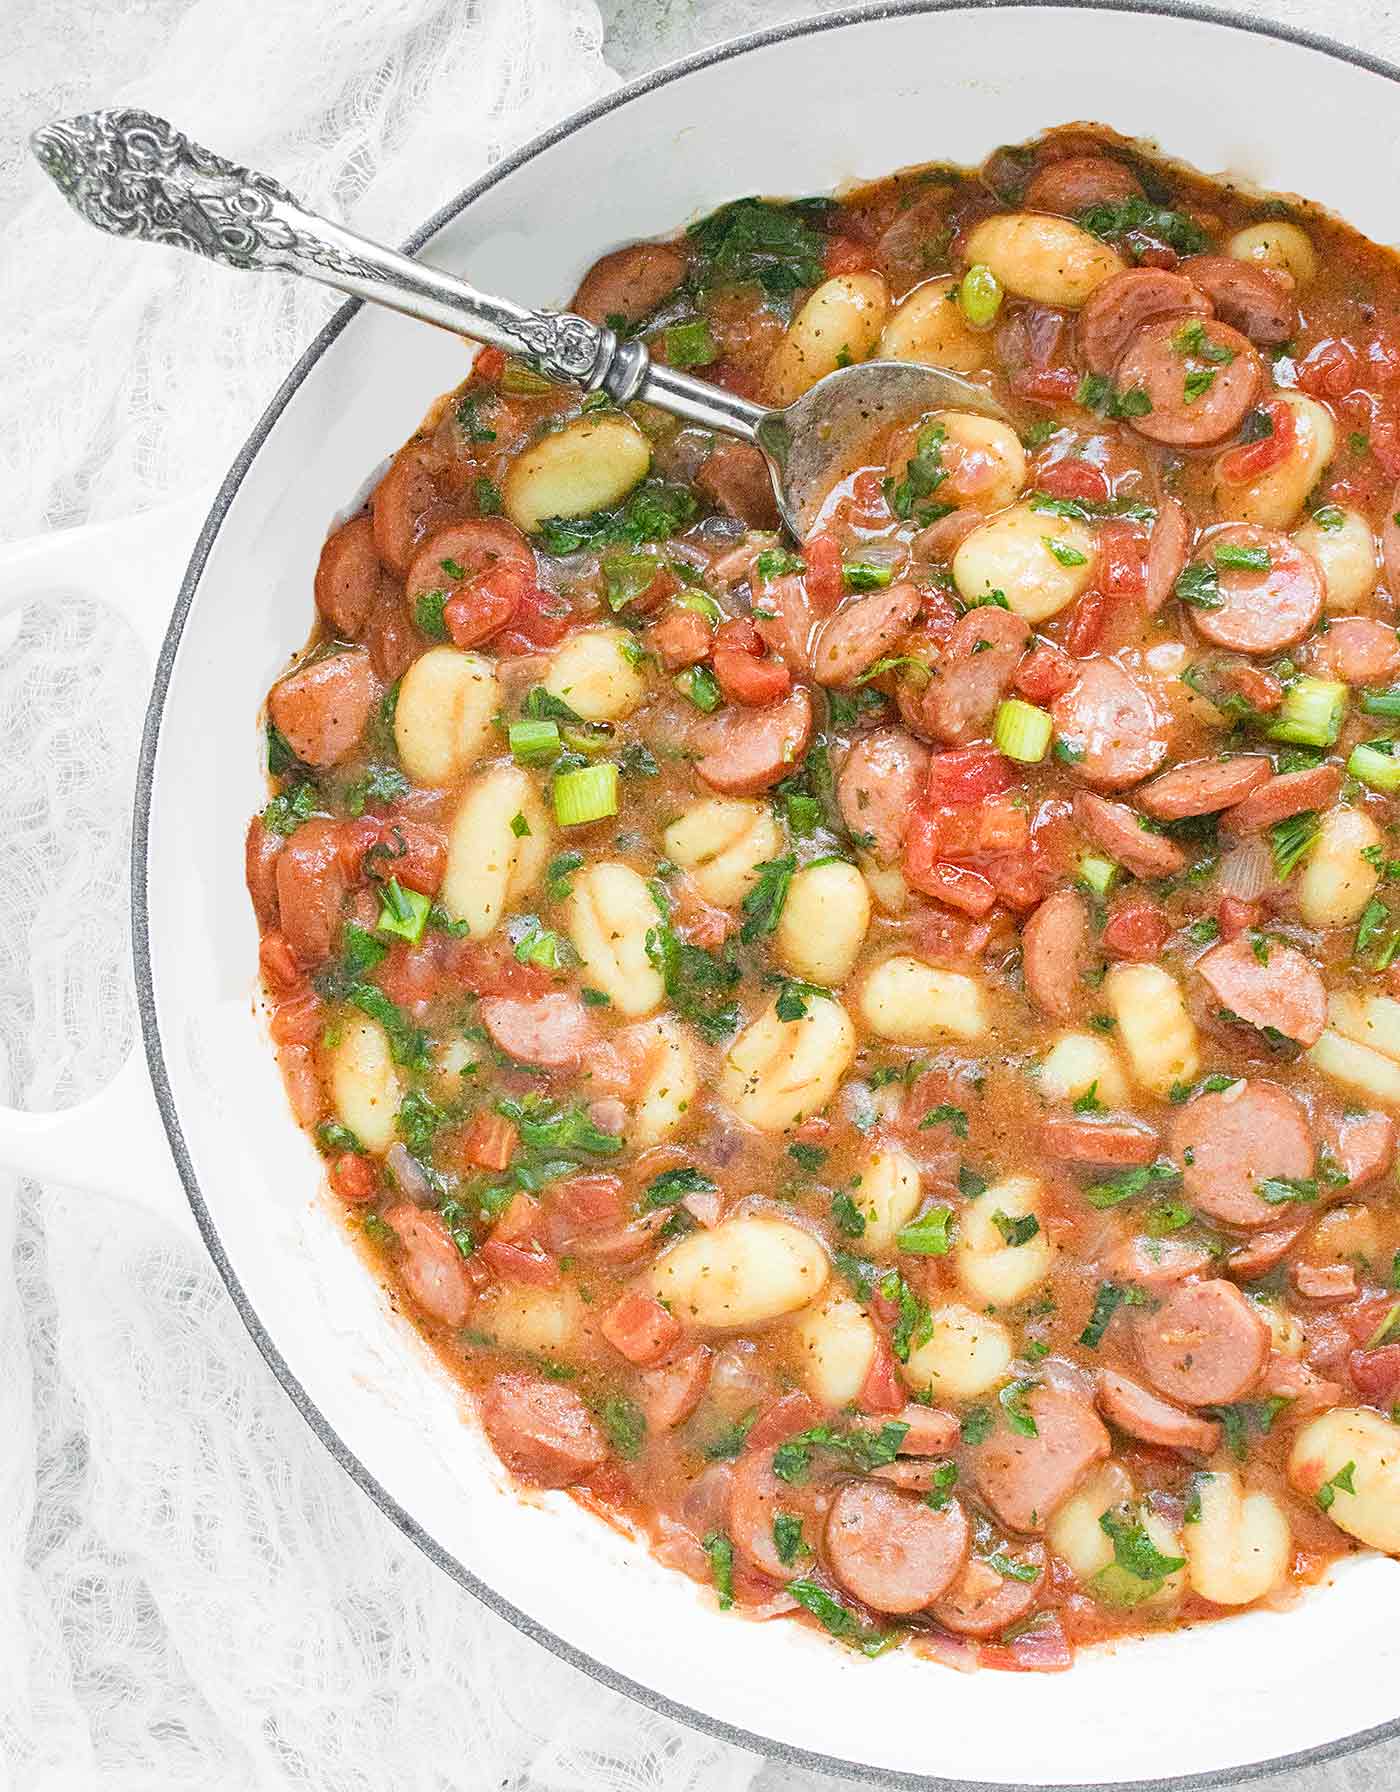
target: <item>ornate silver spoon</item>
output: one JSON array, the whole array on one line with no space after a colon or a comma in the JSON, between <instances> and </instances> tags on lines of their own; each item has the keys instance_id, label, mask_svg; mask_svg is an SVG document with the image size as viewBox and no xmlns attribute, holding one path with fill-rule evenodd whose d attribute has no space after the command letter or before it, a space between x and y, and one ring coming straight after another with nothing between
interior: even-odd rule
<instances>
[{"instance_id":1,"label":"ornate silver spoon","mask_svg":"<svg viewBox=\"0 0 1400 1792\"><path fill-rule=\"evenodd\" d=\"M77 212L109 234L188 249L233 268L294 273L531 360L547 378L605 391L618 405L639 399L694 423L757 445L766 457L782 517L797 537L805 536L834 484L861 463L863 449L886 426L949 407L1005 418L1005 413L983 388L949 371L906 362L870 361L829 373L786 409L770 409L652 360L645 345L572 314L533 310L478 291L462 279L367 240L303 208L279 182L230 162L195 143L162 119L138 109L97 111L43 126L30 139L37 158Z\"/></svg>"}]
</instances>

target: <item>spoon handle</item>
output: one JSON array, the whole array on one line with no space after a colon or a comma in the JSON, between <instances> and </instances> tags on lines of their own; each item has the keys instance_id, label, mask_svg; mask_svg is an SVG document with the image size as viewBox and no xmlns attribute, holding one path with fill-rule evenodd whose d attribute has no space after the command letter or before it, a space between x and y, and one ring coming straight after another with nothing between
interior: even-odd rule
<instances>
[{"instance_id":1,"label":"spoon handle","mask_svg":"<svg viewBox=\"0 0 1400 1792\"><path fill-rule=\"evenodd\" d=\"M698 424L751 441L767 410L720 388L652 362L645 344L568 313L533 310L478 290L465 281L359 236L303 208L279 181L230 162L189 139L165 120L142 110L114 108L43 125L31 138L35 156L72 205L89 223L110 234L190 250L231 268L295 273L531 360L545 378L603 390L619 404L641 399Z\"/></svg>"}]
</instances>

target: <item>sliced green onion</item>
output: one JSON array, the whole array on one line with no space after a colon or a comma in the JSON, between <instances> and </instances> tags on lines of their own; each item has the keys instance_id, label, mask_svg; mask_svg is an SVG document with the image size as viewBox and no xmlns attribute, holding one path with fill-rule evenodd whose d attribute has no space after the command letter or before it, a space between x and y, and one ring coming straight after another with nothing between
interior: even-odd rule
<instances>
[{"instance_id":1,"label":"sliced green onion","mask_svg":"<svg viewBox=\"0 0 1400 1792\"><path fill-rule=\"evenodd\" d=\"M855 560L845 560L843 564L843 578L846 589L855 592L866 592L889 587L893 582L894 568L891 563Z\"/></svg>"},{"instance_id":2,"label":"sliced green onion","mask_svg":"<svg viewBox=\"0 0 1400 1792\"><path fill-rule=\"evenodd\" d=\"M607 555L602 559L601 566L605 583L605 597L610 609L617 613L643 595L663 569L660 562L652 556L640 553L617 553Z\"/></svg>"},{"instance_id":3,"label":"sliced green onion","mask_svg":"<svg viewBox=\"0 0 1400 1792\"><path fill-rule=\"evenodd\" d=\"M995 717L993 736L995 746L1005 757L1021 763L1032 764L1042 762L1049 748L1053 726L1050 713L1021 699L1008 699L1001 703Z\"/></svg>"},{"instance_id":4,"label":"sliced green onion","mask_svg":"<svg viewBox=\"0 0 1400 1792\"><path fill-rule=\"evenodd\" d=\"M1357 745L1352 751L1347 762L1347 772L1369 787L1385 794L1392 794L1400 789L1400 757L1396 757L1392 750L1395 743L1388 741L1375 741Z\"/></svg>"},{"instance_id":5,"label":"sliced green onion","mask_svg":"<svg viewBox=\"0 0 1400 1792\"><path fill-rule=\"evenodd\" d=\"M1117 863L1102 855L1087 851L1081 854L1078 865L1078 881L1084 884L1092 893L1100 898L1106 898L1117 879L1120 868Z\"/></svg>"},{"instance_id":6,"label":"sliced green onion","mask_svg":"<svg viewBox=\"0 0 1400 1792\"><path fill-rule=\"evenodd\" d=\"M1388 717L1400 717L1400 687L1382 690L1365 690L1360 694L1359 705L1362 712L1369 715Z\"/></svg>"},{"instance_id":7,"label":"sliced green onion","mask_svg":"<svg viewBox=\"0 0 1400 1792\"><path fill-rule=\"evenodd\" d=\"M725 619L724 613L714 599L705 592L694 588L686 588L677 593L672 600L677 606L700 613L712 626L716 627Z\"/></svg>"},{"instance_id":8,"label":"sliced green onion","mask_svg":"<svg viewBox=\"0 0 1400 1792\"><path fill-rule=\"evenodd\" d=\"M684 670L675 677L674 682L676 689L699 709L707 713L712 712L720 706L722 699L720 690L712 672L706 666L698 665Z\"/></svg>"},{"instance_id":9,"label":"sliced green onion","mask_svg":"<svg viewBox=\"0 0 1400 1792\"><path fill-rule=\"evenodd\" d=\"M675 325L665 330L663 336L667 362L674 367L683 368L709 365L718 358L718 351L707 322L702 318Z\"/></svg>"},{"instance_id":10,"label":"sliced green onion","mask_svg":"<svg viewBox=\"0 0 1400 1792\"><path fill-rule=\"evenodd\" d=\"M618 809L618 773L615 763L607 762L560 773L553 781L553 797L556 820L564 827L584 825L616 814Z\"/></svg>"},{"instance_id":11,"label":"sliced green onion","mask_svg":"<svg viewBox=\"0 0 1400 1792\"><path fill-rule=\"evenodd\" d=\"M524 764L549 762L563 750L558 722L551 720L520 720L510 723L508 730L509 749L517 762Z\"/></svg>"},{"instance_id":12,"label":"sliced green onion","mask_svg":"<svg viewBox=\"0 0 1400 1792\"><path fill-rule=\"evenodd\" d=\"M394 879L389 879L381 888L381 909L376 925L377 932L400 936L410 943L417 943L423 934L432 905L430 898L411 888L405 889Z\"/></svg>"},{"instance_id":13,"label":"sliced green onion","mask_svg":"<svg viewBox=\"0 0 1400 1792\"><path fill-rule=\"evenodd\" d=\"M966 320L973 328L987 329L995 320L1002 304L1003 292L1002 283L986 264L974 264L967 270L958 286L958 301Z\"/></svg>"},{"instance_id":14,"label":"sliced green onion","mask_svg":"<svg viewBox=\"0 0 1400 1792\"><path fill-rule=\"evenodd\" d=\"M1321 748L1334 744L1340 732L1345 713L1348 693L1345 684L1302 675L1287 688L1276 720L1268 731L1269 738L1289 743Z\"/></svg>"}]
</instances>

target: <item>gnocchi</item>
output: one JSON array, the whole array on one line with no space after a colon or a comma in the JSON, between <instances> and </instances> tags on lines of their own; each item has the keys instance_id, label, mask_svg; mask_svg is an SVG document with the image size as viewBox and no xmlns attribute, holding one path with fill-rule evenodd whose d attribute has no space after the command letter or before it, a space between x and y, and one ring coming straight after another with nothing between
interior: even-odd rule
<instances>
[{"instance_id":1,"label":"gnocchi","mask_svg":"<svg viewBox=\"0 0 1400 1792\"><path fill-rule=\"evenodd\" d=\"M1042 513L1027 501L1000 512L967 535L953 556L952 573L959 594L966 604L979 603L995 591L1003 594L1007 607L1033 624L1045 621L1074 603L1088 588L1094 575L1095 544L1086 526L1074 518Z\"/></svg>"},{"instance_id":2,"label":"gnocchi","mask_svg":"<svg viewBox=\"0 0 1400 1792\"><path fill-rule=\"evenodd\" d=\"M744 1215L681 1239L658 1259L649 1275L653 1290L683 1322L713 1330L736 1330L775 1319L809 1304L823 1293L830 1265L824 1248L812 1234L784 1220Z\"/></svg>"},{"instance_id":3,"label":"gnocchi","mask_svg":"<svg viewBox=\"0 0 1400 1792\"><path fill-rule=\"evenodd\" d=\"M1378 562L1375 536L1369 524L1356 510L1330 505L1313 515L1293 531L1293 540L1309 554L1323 572L1325 610L1331 614L1351 613L1359 610L1377 587Z\"/></svg>"},{"instance_id":4,"label":"gnocchi","mask_svg":"<svg viewBox=\"0 0 1400 1792\"><path fill-rule=\"evenodd\" d=\"M829 860L804 867L793 876L776 933L775 946L780 959L797 977L826 987L842 983L853 968L869 927L871 908L870 895L862 872L844 860Z\"/></svg>"},{"instance_id":5,"label":"gnocchi","mask_svg":"<svg viewBox=\"0 0 1400 1792\"><path fill-rule=\"evenodd\" d=\"M1135 1082L1141 1087L1161 1095L1168 1095L1174 1085L1192 1082L1200 1070L1198 1036L1177 980L1160 966L1148 964L1120 964L1111 969L1103 985L1105 998Z\"/></svg>"},{"instance_id":6,"label":"gnocchi","mask_svg":"<svg viewBox=\"0 0 1400 1792\"><path fill-rule=\"evenodd\" d=\"M1299 1492L1315 1501L1324 1487L1333 1495L1325 1510L1333 1523L1363 1544L1392 1554L1400 1553L1400 1427L1371 1409L1338 1407L1320 1415L1298 1431L1289 1459L1289 1477Z\"/></svg>"},{"instance_id":7,"label":"gnocchi","mask_svg":"<svg viewBox=\"0 0 1400 1792\"><path fill-rule=\"evenodd\" d=\"M944 1037L971 1039L982 1036L988 1025L987 1007L981 985L970 976L930 966L915 958L897 954L876 967L866 979L859 998L860 1012L866 1024L881 1038L905 1045L927 1044Z\"/></svg>"},{"instance_id":8,"label":"gnocchi","mask_svg":"<svg viewBox=\"0 0 1400 1792\"><path fill-rule=\"evenodd\" d=\"M1304 922L1311 927L1341 927L1356 922L1377 888L1380 871L1364 855L1381 844L1381 833L1369 816L1359 808L1336 806L1323 814L1319 833L1297 876L1297 903Z\"/></svg>"},{"instance_id":9,"label":"gnocchi","mask_svg":"<svg viewBox=\"0 0 1400 1792\"><path fill-rule=\"evenodd\" d=\"M881 357L944 367L960 373L974 373L985 365L988 351L987 336L971 328L957 302L958 281L950 276L925 282L906 296L890 316L883 329L878 346Z\"/></svg>"},{"instance_id":10,"label":"gnocchi","mask_svg":"<svg viewBox=\"0 0 1400 1792\"><path fill-rule=\"evenodd\" d=\"M1253 224L1234 233L1227 243L1227 253L1238 259L1256 262L1288 274L1300 289L1313 281L1317 272L1317 259L1310 240L1305 231L1291 222L1280 220Z\"/></svg>"},{"instance_id":11,"label":"gnocchi","mask_svg":"<svg viewBox=\"0 0 1400 1792\"><path fill-rule=\"evenodd\" d=\"M406 774L423 783L441 788L456 782L471 768L492 738L492 719L500 705L499 687L491 663L479 655L443 645L429 650L414 662L401 681L394 716L395 745Z\"/></svg>"},{"instance_id":12,"label":"gnocchi","mask_svg":"<svg viewBox=\"0 0 1400 1792\"><path fill-rule=\"evenodd\" d=\"M827 1106L855 1053L854 1029L843 1007L830 997L814 994L800 998L801 1014L786 1020L779 1012L780 996L734 1040L725 1058L718 1085L720 1096L740 1119L762 1131L783 1132Z\"/></svg>"},{"instance_id":13,"label":"gnocchi","mask_svg":"<svg viewBox=\"0 0 1400 1792\"><path fill-rule=\"evenodd\" d=\"M367 1017L347 1022L340 1040L331 1052L330 1087L337 1116L367 1151L385 1152L395 1140L395 1121L401 1098L401 1089L385 1029Z\"/></svg>"},{"instance_id":14,"label":"gnocchi","mask_svg":"<svg viewBox=\"0 0 1400 1792\"><path fill-rule=\"evenodd\" d=\"M557 1288L535 1287L519 1283L499 1282L487 1289L474 1304L471 1324L503 1348L525 1352L555 1361L566 1359L578 1349L585 1329L585 1307L576 1290L567 1284Z\"/></svg>"},{"instance_id":15,"label":"gnocchi","mask_svg":"<svg viewBox=\"0 0 1400 1792\"><path fill-rule=\"evenodd\" d=\"M945 490L950 498L990 513L1008 507L1019 497L1027 482L1027 462L1020 440L1013 430L996 419L965 411L941 411L928 420L944 430L942 458L951 471Z\"/></svg>"},{"instance_id":16,"label":"gnocchi","mask_svg":"<svg viewBox=\"0 0 1400 1792\"><path fill-rule=\"evenodd\" d=\"M639 1085L635 1093L629 1136L638 1149L648 1148L674 1135L684 1124L699 1091L699 1075L694 1052L683 1030L668 1013L643 1024L634 1035L642 1061Z\"/></svg>"},{"instance_id":17,"label":"gnocchi","mask_svg":"<svg viewBox=\"0 0 1400 1792\"><path fill-rule=\"evenodd\" d=\"M878 345L889 309L889 296L884 280L875 273L839 274L819 285L802 306L768 363L764 378L765 395L775 407L791 404L819 380L841 366L868 359Z\"/></svg>"},{"instance_id":18,"label":"gnocchi","mask_svg":"<svg viewBox=\"0 0 1400 1792\"><path fill-rule=\"evenodd\" d=\"M1040 1183L1032 1176L1018 1175L1001 1179L965 1205L961 1212L958 1236L953 1253L953 1268L963 1289L971 1299L988 1308L1012 1306L1028 1297L1051 1273L1056 1249L1038 1217L1043 1191Z\"/></svg>"},{"instance_id":19,"label":"gnocchi","mask_svg":"<svg viewBox=\"0 0 1400 1792\"><path fill-rule=\"evenodd\" d=\"M651 464L651 445L642 430L621 412L586 413L541 438L512 461L501 490L505 514L522 532L533 533L547 519L581 517L617 504L647 475Z\"/></svg>"},{"instance_id":20,"label":"gnocchi","mask_svg":"<svg viewBox=\"0 0 1400 1792\"><path fill-rule=\"evenodd\" d=\"M1198 1476L1195 1485L1199 1516L1183 1528L1182 1538L1190 1587L1201 1597L1221 1606L1241 1606L1253 1603L1271 1592L1285 1578L1292 1555L1292 1536L1288 1521L1277 1501L1263 1491L1243 1491L1238 1476L1228 1469Z\"/></svg>"},{"instance_id":21,"label":"gnocchi","mask_svg":"<svg viewBox=\"0 0 1400 1792\"><path fill-rule=\"evenodd\" d=\"M888 1146L874 1153L865 1161L852 1194L853 1203L863 1218L862 1246L868 1252L879 1255L892 1249L898 1232L914 1218L921 1203L922 1185L918 1167L908 1153L897 1146Z\"/></svg>"},{"instance_id":22,"label":"gnocchi","mask_svg":"<svg viewBox=\"0 0 1400 1792\"><path fill-rule=\"evenodd\" d=\"M1038 1076L1040 1089L1049 1101L1072 1102L1091 1093L1104 1107L1117 1108L1126 1104L1129 1093L1118 1056L1107 1039L1093 1034L1070 1032L1058 1037L1040 1064Z\"/></svg>"},{"instance_id":23,"label":"gnocchi","mask_svg":"<svg viewBox=\"0 0 1400 1792\"><path fill-rule=\"evenodd\" d=\"M573 635L556 651L543 681L545 689L568 705L587 722L616 722L632 714L646 698L646 678L635 662L635 640L629 631L619 628L585 630Z\"/></svg>"},{"instance_id":24,"label":"gnocchi","mask_svg":"<svg viewBox=\"0 0 1400 1792\"><path fill-rule=\"evenodd\" d=\"M794 1325L794 1349L799 1377L819 1404L833 1410L857 1401L876 1359L877 1332L859 1302L837 1294L803 1312Z\"/></svg>"},{"instance_id":25,"label":"gnocchi","mask_svg":"<svg viewBox=\"0 0 1400 1792\"><path fill-rule=\"evenodd\" d=\"M1223 518L1278 529L1291 529L1334 453L1336 445L1336 426L1331 412L1321 402L1295 390L1275 394L1274 401L1293 412L1294 441L1283 461L1245 482L1235 483L1223 477L1217 462L1215 501Z\"/></svg>"},{"instance_id":26,"label":"gnocchi","mask_svg":"<svg viewBox=\"0 0 1400 1792\"><path fill-rule=\"evenodd\" d=\"M658 910L643 878L624 863L604 861L582 870L574 879L567 907L569 935L591 984L607 995L615 1011L630 1017L644 1016L660 1005L664 994L662 977L649 960L646 948L646 933L657 924Z\"/></svg>"},{"instance_id":27,"label":"gnocchi","mask_svg":"<svg viewBox=\"0 0 1400 1792\"><path fill-rule=\"evenodd\" d=\"M989 217L969 231L963 250L966 263L987 265L1009 294L1046 305L1069 309L1080 308L1101 283L1125 269L1121 258L1101 241L1069 220L1040 213L1014 213Z\"/></svg>"},{"instance_id":28,"label":"gnocchi","mask_svg":"<svg viewBox=\"0 0 1400 1792\"><path fill-rule=\"evenodd\" d=\"M1010 1332L999 1320L977 1312L959 1302L937 1306L931 1313L931 1331L927 1341L915 1345L900 1368L901 1375L914 1392L941 1401L970 1400L985 1394L1007 1380L1014 1353Z\"/></svg>"},{"instance_id":29,"label":"gnocchi","mask_svg":"<svg viewBox=\"0 0 1400 1792\"><path fill-rule=\"evenodd\" d=\"M749 799L711 798L692 807L663 830L662 841L667 856L686 871L701 897L719 907L737 908L758 880L758 867L783 853L783 837L769 806Z\"/></svg>"},{"instance_id":30,"label":"gnocchi","mask_svg":"<svg viewBox=\"0 0 1400 1792\"><path fill-rule=\"evenodd\" d=\"M469 786L458 805L449 830L446 867L438 901L451 919L462 922L473 937L489 934L499 925L510 905L528 893L542 873L552 849L552 828L535 784L521 767L501 766L488 771Z\"/></svg>"}]
</instances>

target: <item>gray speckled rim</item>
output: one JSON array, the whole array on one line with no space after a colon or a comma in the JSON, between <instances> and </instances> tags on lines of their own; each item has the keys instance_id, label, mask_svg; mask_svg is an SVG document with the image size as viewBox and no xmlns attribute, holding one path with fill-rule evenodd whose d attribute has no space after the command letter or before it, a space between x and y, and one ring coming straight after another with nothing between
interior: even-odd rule
<instances>
[{"instance_id":1,"label":"gray speckled rim","mask_svg":"<svg viewBox=\"0 0 1400 1792\"><path fill-rule=\"evenodd\" d=\"M201 1189L176 1110L158 1027L148 925L147 860L155 758L175 656L208 556L230 503L273 426L314 365L361 308L357 300L341 307L308 347L274 396L222 482L193 551L159 656L143 732L135 799L131 870L133 955L140 1018L151 1079L175 1163L208 1250L251 1337L289 1397L335 1460L398 1528L435 1564L516 1629L602 1684L680 1723L735 1746L798 1766L871 1784L918 1788L922 1792L1200 1792L1335 1759L1400 1735L1400 1718L1314 1749L1201 1775L1109 1782L1075 1781L1032 1787L895 1772L799 1748L734 1726L662 1696L573 1647L487 1586L420 1526L346 1445L291 1370L274 1341L275 1320L265 1320L251 1303L224 1248ZM1117 0L891 0L780 25L722 43L644 74L583 109L507 157L422 224L402 246L411 255L501 179L588 123L686 75L761 48L857 24L924 13L1020 8L1116 12L1183 19L1267 37L1304 47L1400 83L1400 68L1316 34L1218 9L1164 0L1122 4Z\"/></svg>"}]
</instances>

